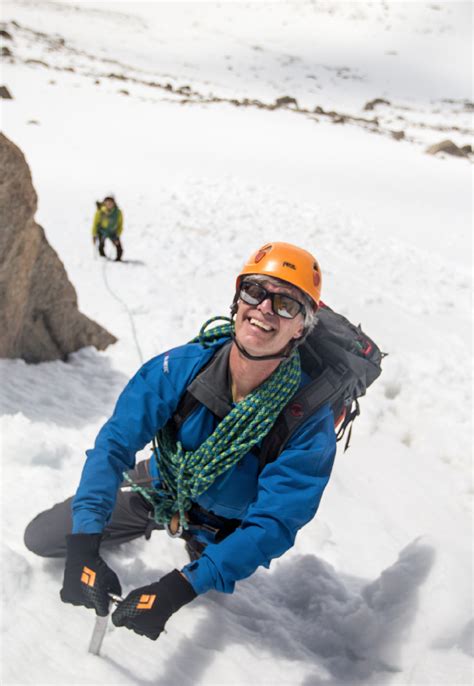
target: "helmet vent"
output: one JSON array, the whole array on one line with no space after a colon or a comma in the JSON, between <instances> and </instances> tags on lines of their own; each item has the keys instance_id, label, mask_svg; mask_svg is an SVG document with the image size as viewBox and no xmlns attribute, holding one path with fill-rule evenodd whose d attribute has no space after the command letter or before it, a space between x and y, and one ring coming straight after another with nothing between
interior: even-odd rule
<instances>
[{"instance_id":1,"label":"helmet vent","mask_svg":"<svg viewBox=\"0 0 474 686\"><path fill-rule=\"evenodd\" d=\"M262 260L272 247L271 245L266 245L268 246L265 246L257 252L254 259L254 263L258 263Z\"/></svg>"}]
</instances>

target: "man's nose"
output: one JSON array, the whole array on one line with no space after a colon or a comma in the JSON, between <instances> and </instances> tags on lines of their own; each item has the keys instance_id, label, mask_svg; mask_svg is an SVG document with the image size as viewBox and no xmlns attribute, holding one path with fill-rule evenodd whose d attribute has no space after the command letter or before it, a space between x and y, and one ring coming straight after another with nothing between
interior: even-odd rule
<instances>
[{"instance_id":1,"label":"man's nose","mask_svg":"<svg viewBox=\"0 0 474 686\"><path fill-rule=\"evenodd\" d=\"M271 298L267 297L258 305L258 309L264 314L274 314L272 307L272 303Z\"/></svg>"}]
</instances>

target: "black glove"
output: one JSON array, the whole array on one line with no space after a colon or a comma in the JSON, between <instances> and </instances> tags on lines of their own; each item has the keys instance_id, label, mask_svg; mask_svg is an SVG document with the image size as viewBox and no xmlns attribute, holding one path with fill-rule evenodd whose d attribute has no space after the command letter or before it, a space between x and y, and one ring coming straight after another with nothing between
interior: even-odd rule
<instances>
[{"instance_id":1,"label":"black glove","mask_svg":"<svg viewBox=\"0 0 474 686\"><path fill-rule=\"evenodd\" d=\"M178 570L174 570L156 582L133 590L119 605L112 615L113 624L118 627L123 626L151 639L156 640L164 628L166 623L173 613L177 611L184 605L192 601L197 595L191 585Z\"/></svg>"},{"instance_id":2,"label":"black glove","mask_svg":"<svg viewBox=\"0 0 474 686\"><path fill-rule=\"evenodd\" d=\"M95 609L97 615L104 616L108 615L110 599L108 592L121 596L121 586L117 576L107 565L98 553L101 540L101 534L73 534L66 536L67 550L63 587L60 592L60 597L63 602Z\"/></svg>"}]
</instances>

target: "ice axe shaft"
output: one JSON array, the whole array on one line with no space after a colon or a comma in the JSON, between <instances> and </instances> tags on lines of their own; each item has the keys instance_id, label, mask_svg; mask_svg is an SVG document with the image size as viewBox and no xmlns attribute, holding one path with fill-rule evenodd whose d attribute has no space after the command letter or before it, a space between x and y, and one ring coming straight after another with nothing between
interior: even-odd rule
<instances>
[{"instance_id":1,"label":"ice axe shaft","mask_svg":"<svg viewBox=\"0 0 474 686\"><path fill-rule=\"evenodd\" d=\"M100 655L100 651L107 628L109 614L105 616L96 616L95 623L89 646L88 652L94 655Z\"/></svg>"},{"instance_id":2,"label":"ice axe shaft","mask_svg":"<svg viewBox=\"0 0 474 686\"><path fill-rule=\"evenodd\" d=\"M91 654L99 656L105 634L107 629L109 614L105 616L96 616L95 623L89 646L88 651ZM124 599L116 594L109 594L110 601L118 605Z\"/></svg>"}]
</instances>

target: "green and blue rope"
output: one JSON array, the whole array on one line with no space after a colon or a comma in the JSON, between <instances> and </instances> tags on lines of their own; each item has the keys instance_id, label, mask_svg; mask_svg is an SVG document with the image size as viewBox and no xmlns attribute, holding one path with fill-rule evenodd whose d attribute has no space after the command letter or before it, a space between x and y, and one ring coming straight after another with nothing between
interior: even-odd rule
<instances>
[{"instance_id":1,"label":"green and blue rope","mask_svg":"<svg viewBox=\"0 0 474 686\"><path fill-rule=\"evenodd\" d=\"M167 525L175 514L179 513L180 526L187 529L186 513L193 501L206 491L219 476L234 466L248 452L267 435L281 411L294 394L300 384L301 370L299 354L295 351L289 358L283 361L266 381L234 406L209 437L195 451L186 451L180 442L175 439L173 428L170 422L157 433L158 450L155 455L163 487L155 489L144 488L135 484L128 475L124 474L133 489L141 493L154 507L154 517L156 522ZM232 336L233 324L229 318L215 316L204 324L198 336L190 342L198 342L205 348L221 338ZM222 319L228 323L208 329L209 324Z\"/></svg>"}]
</instances>

